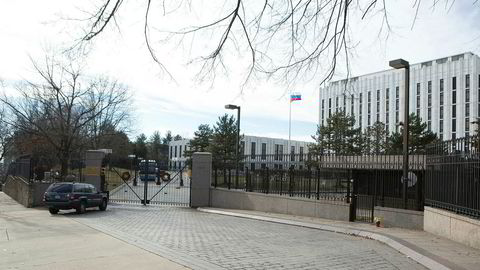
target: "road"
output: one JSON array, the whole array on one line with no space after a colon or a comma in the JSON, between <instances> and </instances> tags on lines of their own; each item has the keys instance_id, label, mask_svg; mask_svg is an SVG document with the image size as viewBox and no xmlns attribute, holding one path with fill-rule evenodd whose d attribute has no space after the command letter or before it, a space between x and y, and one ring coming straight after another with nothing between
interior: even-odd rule
<instances>
[{"instance_id":1,"label":"road","mask_svg":"<svg viewBox=\"0 0 480 270\"><path fill-rule=\"evenodd\" d=\"M305 228L199 212L189 208L153 206L132 206L118 205L110 207L108 212L90 212L85 215L67 214L69 218L125 241L143 248L194 269L424 269L422 266L385 245L375 241L362 238Z\"/></svg>"}]
</instances>

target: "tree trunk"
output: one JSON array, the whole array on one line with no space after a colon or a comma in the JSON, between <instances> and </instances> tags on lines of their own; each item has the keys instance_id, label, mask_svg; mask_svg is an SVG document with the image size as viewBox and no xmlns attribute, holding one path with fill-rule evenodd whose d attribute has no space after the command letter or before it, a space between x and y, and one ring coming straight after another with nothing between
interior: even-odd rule
<instances>
[{"instance_id":1,"label":"tree trunk","mask_svg":"<svg viewBox=\"0 0 480 270\"><path fill-rule=\"evenodd\" d=\"M69 158L69 154L68 151L66 151L62 153L60 162L61 166L61 178L63 181L66 177L68 173Z\"/></svg>"}]
</instances>

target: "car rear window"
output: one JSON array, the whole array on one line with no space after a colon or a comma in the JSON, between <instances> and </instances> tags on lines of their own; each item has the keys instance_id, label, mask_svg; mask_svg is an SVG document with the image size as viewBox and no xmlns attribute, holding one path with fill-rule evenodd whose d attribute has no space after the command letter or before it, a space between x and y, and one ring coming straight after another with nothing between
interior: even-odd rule
<instances>
[{"instance_id":1,"label":"car rear window","mask_svg":"<svg viewBox=\"0 0 480 270\"><path fill-rule=\"evenodd\" d=\"M50 186L48 190L48 192L65 193L71 193L72 191L72 184L55 184L51 186Z\"/></svg>"}]
</instances>

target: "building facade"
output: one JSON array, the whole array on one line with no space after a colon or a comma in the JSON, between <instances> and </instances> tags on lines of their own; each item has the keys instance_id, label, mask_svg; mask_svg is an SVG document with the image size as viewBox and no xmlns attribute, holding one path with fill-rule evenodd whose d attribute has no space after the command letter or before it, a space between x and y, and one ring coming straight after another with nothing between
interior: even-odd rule
<instances>
[{"instance_id":1,"label":"building facade","mask_svg":"<svg viewBox=\"0 0 480 270\"><path fill-rule=\"evenodd\" d=\"M427 123L428 129L436 133L439 138L446 140L472 135L477 127L473 123L480 115L480 57L470 52L410 65L409 112L419 115L423 122ZM355 126L364 129L378 121L384 123L389 132L399 131L399 122L403 122L405 96L404 92L405 80L405 71L401 69L392 69L338 81L330 82L326 88L320 89L319 98L319 125L325 125L328 118L335 112L343 110L349 115L353 115L355 119Z\"/></svg>"},{"instance_id":2,"label":"building facade","mask_svg":"<svg viewBox=\"0 0 480 270\"><path fill-rule=\"evenodd\" d=\"M186 163L187 159L187 158L184 153L190 149L190 139L181 139L183 140L171 141L169 144L168 156L169 158L169 167L173 169L180 169L184 167Z\"/></svg>"},{"instance_id":3,"label":"building facade","mask_svg":"<svg viewBox=\"0 0 480 270\"><path fill-rule=\"evenodd\" d=\"M287 155L293 154L298 156L297 159L302 155L308 154L308 148L309 142L290 140L290 141L283 139L264 137L244 135L240 145L244 156L243 163L251 169L258 169L267 167L278 168L284 168L285 164L295 160L288 159ZM187 160L184 152L190 149L190 138L177 141L171 141L169 144L169 166L172 168L180 168L184 166ZM298 164L299 162L304 160L296 160Z\"/></svg>"}]
</instances>

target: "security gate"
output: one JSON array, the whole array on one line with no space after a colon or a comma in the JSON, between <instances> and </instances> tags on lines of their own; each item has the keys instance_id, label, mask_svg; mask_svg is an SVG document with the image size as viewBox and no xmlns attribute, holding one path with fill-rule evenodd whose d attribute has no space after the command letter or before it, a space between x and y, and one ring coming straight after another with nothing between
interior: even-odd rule
<instances>
[{"instance_id":1,"label":"security gate","mask_svg":"<svg viewBox=\"0 0 480 270\"><path fill-rule=\"evenodd\" d=\"M120 203L141 204L154 204L167 205L184 206L188 207L190 204L190 192L191 182L189 174L185 166L175 170L165 170L163 174L158 173L150 177L142 175L141 170L120 170L114 167L110 167L109 177L106 181L108 185L107 188L109 191L109 201Z\"/></svg>"}]
</instances>

